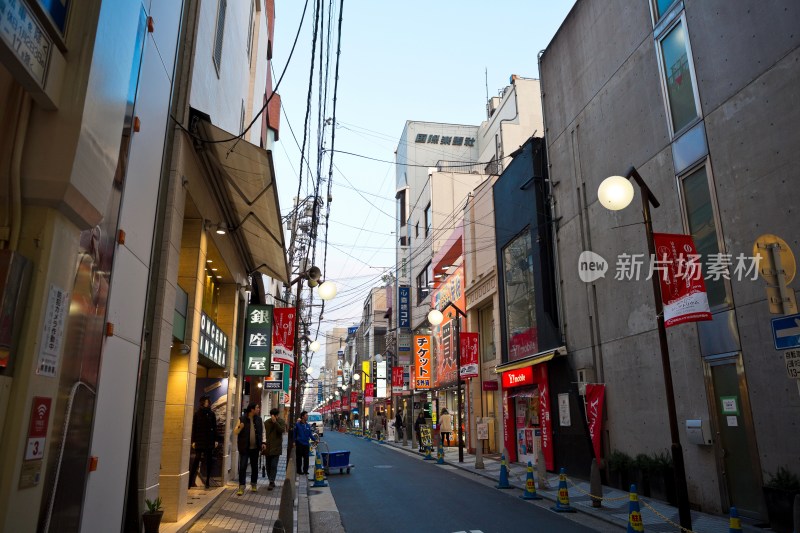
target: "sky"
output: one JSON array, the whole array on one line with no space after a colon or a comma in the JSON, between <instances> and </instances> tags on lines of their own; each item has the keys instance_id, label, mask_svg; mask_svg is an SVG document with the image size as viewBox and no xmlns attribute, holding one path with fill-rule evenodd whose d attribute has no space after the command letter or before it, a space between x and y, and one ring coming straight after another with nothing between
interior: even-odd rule
<instances>
[{"instance_id":1,"label":"sky","mask_svg":"<svg viewBox=\"0 0 800 533\"><path fill-rule=\"evenodd\" d=\"M406 121L414 120L458 124L479 125L486 117L487 96L497 96L509 82L511 74L538 79L537 54L546 48L575 2L571 0L498 0L492 3L475 0L408 0L402 3L379 0L344 0L334 136L332 196L325 254L325 228L320 226L316 265L323 269L323 278L337 283L339 295L325 306L322 321L316 308L312 333L323 345L311 366L323 366L325 334L334 327L348 327L360 322L364 300L370 288L384 285L380 277L395 268L395 178L394 153ZM282 215L291 210L300 183L302 199L312 193L310 186L317 173L316 155L311 155L311 181L307 169L300 173L300 157L307 106L315 0L310 0L301 26L305 0L276 0L275 32L273 43L273 85L283 76L277 89L281 97L280 138L272 151ZM333 0L333 33L324 35L323 48L330 48L328 93L324 113L319 110L319 56L315 62L308 142L316 148L319 117L332 119L340 0ZM327 190L331 154L322 161L323 190ZM331 126L326 129L326 149L331 149ZM323 1L326 21L332 3ZM295 51L289 56L300 27Z\"/></svg>"}]
</instances>

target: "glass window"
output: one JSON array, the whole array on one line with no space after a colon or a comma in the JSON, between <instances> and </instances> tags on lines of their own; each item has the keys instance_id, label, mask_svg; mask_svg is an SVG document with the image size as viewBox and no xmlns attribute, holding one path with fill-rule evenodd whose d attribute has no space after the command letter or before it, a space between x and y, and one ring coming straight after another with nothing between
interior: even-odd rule
<instances>
[{"instance_id":1,"label":"glass window","mask_svg":"<svg viewBox=\"0 0 800 533\"><path fill-rule=\"evenodd\" d=\"M430 261L421 272L417 275L417 305L420 305L423 301L430 293L430 286L429 284L431 279L430 274L432 267Z\"/></svg>"},{"instance_id":2,"label":"glass window","mask_svg":"<svg viewBox=\"0 0 800 533\"><path fill-rule=\"evenodd\" d=\"M655 0L656 7L657 19L661 18L675 2L677 0Z\"/></svg>"},{"instance_id":3,"label":"glass window","mask_svg":"<svg viewBox=\"0 0 800 533\"><path fill-rule=\"evenodd\" d=\"M704 276L708 269L707 260L711 255L720 253L719 242L708 177L707 168L704 166L683 179L683 190L686 213L689 231L693 238L698 253L702 258ZM706 279L705 283L710 307L729 304L725 282L722 278L717 280Z\"/></svg>"},{"instance_id":4,"label":"glass window","mask_svg":"<svg viewBox=\"0 0 800 533\"><path fill-rule=\"evenodd\" d=\"M687 34L682 20L660 41L667 93L674 132L679 131L695 119L698 115L695 97L695 92L689 63Z\"/></svg>"},{"instance_id":5,"label":"glass window","mask_svg":"<svg viewBox=\"0 0 800 533\"><path fill-rule=\"evenodd\" d=\"M429 203L425 209L424 213L425 231L425 237L429 236L431 228L431 204Z\"/></svg>"},{"instance_id":6,"label":"glass window","mask_svg":"<svg viewBox=\"0 0 800 533\"><path fill-rule=\"evenodd\" d=\"M224 35L225 22L226 16L227 0L219 0L217 18L217 23L215 33L213 54L212 55L214 64L218 74L221 66L221 58Z\"/></svg>"},{"instance_id":7,"label":"glass window","mask_svg":"<svg viewBox=\"0 0 800 533\"><path fill-rule=\"evenodd\" d=\"M508 348L508 362L538 353L538 335L536 325L535 294L533 260L530 231L526 229L523 233L510 242L503 250L503 264L506 328Z\"/></svg>"},{"instance_id":8,"label":"glass window","mask_svg":"<svg viewBox=\"0 0 800 533\"><path fill-rule=\"evenodd\" d=\"M397 193L397 197L399 208L399 219L400 227L404 227L406 224L406 217L407 219L406 210L406 190L402 190Z\"/></svg>"}]
</instances>

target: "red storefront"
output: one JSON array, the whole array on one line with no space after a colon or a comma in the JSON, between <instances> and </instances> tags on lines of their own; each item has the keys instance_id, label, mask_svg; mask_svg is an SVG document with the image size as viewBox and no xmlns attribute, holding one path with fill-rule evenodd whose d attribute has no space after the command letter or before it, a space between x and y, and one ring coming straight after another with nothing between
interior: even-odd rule
<instances>
[{"instance_id":1,"label":"red storefront","mask_svg":"<svg viewBox=\"0 0 800 533\"><path fill-rule=\"evenodd\" d=\"M509 462L536 463L539 450L541 450L547 470L554 471L554 454L551 412L551 396L549 387L548 366L547 362L558 354L560 350L551 350L496 367L497 373L501 375L502 385L502 400L504 436L504 443Z\"/></svg>"}]
</instances>

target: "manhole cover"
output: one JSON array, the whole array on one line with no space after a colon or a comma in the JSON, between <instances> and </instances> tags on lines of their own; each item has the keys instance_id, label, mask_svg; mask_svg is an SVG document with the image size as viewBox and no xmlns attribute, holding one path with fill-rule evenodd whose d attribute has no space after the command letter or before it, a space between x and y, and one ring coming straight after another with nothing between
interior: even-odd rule
<instances>
[{"instance_id":1,"label":"manhole cover","mask_svg":"<svg viewBox=\"0 0 800 533\"><path fill-rule=\"evenodd\" d=\"M374 468L378 468L385 469L393 468L393 466L391 465L375 465Z\"/></svg>"}]
</instances>

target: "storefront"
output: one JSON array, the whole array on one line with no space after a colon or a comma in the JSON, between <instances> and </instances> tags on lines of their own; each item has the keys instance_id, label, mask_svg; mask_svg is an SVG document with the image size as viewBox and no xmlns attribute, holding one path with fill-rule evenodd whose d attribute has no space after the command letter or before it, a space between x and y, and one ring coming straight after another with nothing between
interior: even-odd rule
<instances>
[{"instance_id":1,"label":"storefront","mask_svg":"<svg viewBox=\"0 0 800 533\"><path fill-rule=\"evenodd\" d=\"M549 382L548 362L565 350L559 348L541 353L497 367L496 372L501 375L502 385L502 402L504 429L504 442L509 462L516 462L537 464L540 450L547 470L554 471L554 456L551 396Z\"/></svg>"}]
</instances>

